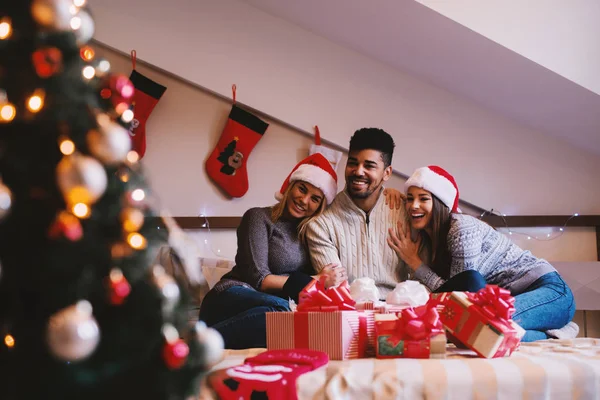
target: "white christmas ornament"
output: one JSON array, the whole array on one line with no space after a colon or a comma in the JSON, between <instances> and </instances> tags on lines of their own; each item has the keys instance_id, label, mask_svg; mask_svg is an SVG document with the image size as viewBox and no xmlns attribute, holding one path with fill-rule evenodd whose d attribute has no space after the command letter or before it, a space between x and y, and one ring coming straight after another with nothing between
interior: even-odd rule
<instances>
[{"instance_id":1,"label":"white christmas ornament","mask_svg":"<svg viewBox=\"0 0 600 400\"><path fill-rule=\"evenodd\" d=\"M100 338L100 332L96 321L92 315L92 305L87 301L83 300L75 304L59 311L49 319L47 330L47 343L52 353L58 358L67 361L79 361L91 355L97 346Z\"/></svg>"},{"instance_id":2,"label":"white christmas ornament","mask_svg":"<svg viewBox=\"0 0 600 400\"><path fill-rule=\"evenodd\" d=\"M66 30L70 29L70 22L73 17L71 11L72 1L68 0L35 0L32 5L31 11L33 17L37 23L46 28L57 30Z\"/></svg>"},{"instance_id":3,"label":"white christmas ornament","mask_svg":"<svg viewBox=\"0 0 600 400\"><path fill-rule=\"evenodd\" d=\"M379 301L380 297L380 293L373 279L366 277L355 279L350 286L350 293L352 298L357 302L368 302L370 301L375 302Z\"/></svg>"},{"instance_id":4,"label":"white christmas ornament","mask_svg":"<svg viewBox=\"0 0 600 400\"><path fill-rule=\"evenodd\" d=\"M215 365L222 360L224 351L224 341L219 332L212 328L208 328L203 321L198 321L195 326L196 338L200 346L200 350L199 359L203 366L207 369Z\"/></svg>"},{"instance_id":5,"label":"white christmas ornament","mask_svg":"<svg viewBox=\"0 0 600 400\"><path fill-rule=\"evenodd\" d=\"M107 185L107 177L103 166L94 158L75 153L69 156L65 156L59 163L57 167L57 183L67 203L72 204L82 203L87 204L92 204L105 193Z\"/></svg>"},{"instance_id":6,"label":"white christmas ornament","mask_svg":"<svg viewBox=\"0 0 600 400\"><path fill-rule=\"evenodd\" d=\"M163 298L163 313L168 315L168 314L172 313L180 298L180 292L179 287L175 280L171 276L167 274L164 268L160 265L156 265L152 267L152 279L154 283L160 291Z\"/></svg>"},{"instance_id":7,"label":"white christmas ornament","mask_svg":"<svg viewBox=\"0 0 600 400\"><path fill-rule=\"evenodd\" d=\"M77 13L75 18L80 18L80 23L78 28L74 30L78 45L86 44L93 36L95 28L94 22L90 15L85 11L81 11Z\"/></svg>"},{"instance_id":8,"label":"white christmas ornament","mask_svg":"<svg viewBox=\"0 0 600 400\"><path fill-rule=\"evenodd\" d=\"M10 211L12 204L12 193L10 189L0 181L0 220L4 219Z\"/></svg>"},{"instance_id":9,"label":"white christmas ornament","mask_svg":"<svg viewBox=\"0 0 600 400\"><path fill-rule=\"evenodd\" d=\"M121 163L126 161L127 154L131 149L131 140L127 130L115 122L111 120L109 116L105 114L101 114L97 116L98 129L91 130L87 135L87 143L92 154L105 163L112 165Z\"/></svg>"},{"instance_id":10,"label":"white christmas ornament","mask_svg":"<svg viewBox=\"0 0 600 400\"><path fill-rule=\"evenodd\" d=\"M429 292L426 287L417 281L412 280L408 280L397 284L393 291L388 294L386 300L387 304L410 307L417 307L426 304L429 300Z\"/></svg>"}]
</instances>

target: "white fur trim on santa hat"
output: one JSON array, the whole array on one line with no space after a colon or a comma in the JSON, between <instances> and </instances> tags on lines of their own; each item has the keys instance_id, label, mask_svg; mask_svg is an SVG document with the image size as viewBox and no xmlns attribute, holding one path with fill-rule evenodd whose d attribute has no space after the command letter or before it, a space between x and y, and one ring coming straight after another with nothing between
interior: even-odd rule
<instances>
[{"instance_id":1,"label":"white fur trim on santa hat","mask_svg":"<svg viewBox=\"0 0 600 400\"><path fill-rule=\"evenodd\" d=\"M411 186L419 187L432 193L449 208L452 209L454 205L457 194L457 190L453 183L445 177L433 171L428 167L423 167L416 170L408 180L406 181L404 187L406 193Z\"/></svg>"},{"instance_id":2,"label":"white fur trim on santa hat","mask_svg":"<svg viewBox=\"0 0 600 400\"><path fill-rule=\"evenodd\" d=\"M299 180L307 182L322 190L327 201L327 204L331 204L337 193L337 183L333 176L330 173L319 167L311 164L303 164L296 169L290 176L290 184L295 181Z\"/></svg>"}]
</instances>

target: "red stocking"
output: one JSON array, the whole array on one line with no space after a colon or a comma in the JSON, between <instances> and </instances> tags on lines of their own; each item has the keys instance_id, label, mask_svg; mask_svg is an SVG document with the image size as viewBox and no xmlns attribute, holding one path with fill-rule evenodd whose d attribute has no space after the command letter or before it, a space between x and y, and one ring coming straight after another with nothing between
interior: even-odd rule
<instances>
[{"instance_id":1,"label":"red stocking","mask_svg":"<svg viewBox=\"0 0 600 400\"><path fill-rule=\"evenodd\" d=\"M215 148L207 160L205 166L207 172L211 179L231 197L242 197L247 191L249 186L246 166L249 155L268 127L268 124L252 114L239 107L234 103L231 110L227 123Z\"/></svg>"},{"instance_id":2,"label":"red stocking","mask_svg":"<svg viewBox=\"0 0 600 400\"><path fill-rule=\"evenodd\" d=\"M139 73L135 70L136 58L135 49L131 53L133 68L129 79L133 84L135 88L132 104L133 105L134 117L129 130L132 141L132 149L139 154L140 158L144 156L146 148L146 123L152 111L167 88L159 84Z\"/></svg>"},{"instance_id":3,"label":"red stocking","mask_svg":"<svg viewBox=\"0 0 600 400\"><path fill-rule=\"evenodd\" d=\"M328 360L327 354L323 352L303 349L295 350L271 350L245 360L245 364L238 366L218 371L209 377L209 382L212 388L222 400L255 399L282 400L297 400L296 385L296 380L298 376L327 364Z\"/></svg>"}]
</instances>

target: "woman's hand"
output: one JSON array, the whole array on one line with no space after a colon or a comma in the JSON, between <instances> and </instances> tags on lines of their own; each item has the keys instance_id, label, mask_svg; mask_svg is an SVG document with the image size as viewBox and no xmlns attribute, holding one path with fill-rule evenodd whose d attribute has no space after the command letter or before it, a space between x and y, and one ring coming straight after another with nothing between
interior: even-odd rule
<instances>
[{"instance_id":1,"label":"woman's hand","mask_svg":"<svg viewBox=\"0 0 600 400\"><path fill-rule=\"evenodd\" d=\"M390 235L387 240L389 245L406 264L410 267L412 271L416 271L422 263L422 261L419 256L419 250L421 243L421 237L420 234L416 242L412 240L409 227L405 227L403 221L399 221L397 227L397 233L391 228L388 230Z\"/></svg>"},{"instance_id":2,"label":"woman's hand","mask_svg":"<svg viewBox=\"0 0 600 400\"><path fill-rule=\"evenodd\" d=\"M385 197L385 203L389 206L391 210L396 209L400 209L404 202L406 198L405 194L395 189L385 188L383 194Z\"/></svg>"},{"instance_id":3,"label":"woman's hand","mask_svg":"<svg viewBox=\"0 0 600 400\"><path fill-rule=\"evenodd\" d=\"M347 272L345 268L336 263L332 263L327 265L321 270L319 274L312 278L319 280L324 284L325 288L333 287L337 286L343 282L348 279Z\"/></svg>"}]
</instances>

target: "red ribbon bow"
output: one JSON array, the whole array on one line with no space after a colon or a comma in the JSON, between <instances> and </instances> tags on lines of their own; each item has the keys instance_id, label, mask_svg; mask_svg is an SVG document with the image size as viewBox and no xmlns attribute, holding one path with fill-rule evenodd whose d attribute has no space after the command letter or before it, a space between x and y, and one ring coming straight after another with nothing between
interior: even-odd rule
<instances>
[{"instance_id":1,"label":"red ribbon bow","mask_svg":"<svg viewBox=\"0 0 600 400\"><path fill-rule=\"evenodd\" d=\"M515 310L514 304L515 300L511 295L509 290L501 288L496 285L486 285L486 287L475 293L471 293L467 292L467 296L471 302L480 307L483 314L488 318L493 319L497 318L505 320L510 320Z\"/></svg>"},{"instance_id":2,"label":"red ribbon bow","mask_svg":"<svg viewBox=\"0 0 600 400\"><path fill-rule=\"evenodd\" d=\"M437 334L443 333L443 326L440 320L438 312L434 303L431 302L427 304L416 308L407 308L398 313L399 318L396 322L396 326L395 341L402 340L421 340L432 337Z\"/></svg>"},{"instance_id":3,"label":"red ribbon bow","mask_svg":"<svg viewBox=\"0 0 600 400\"><path fill-rule=\"evenodd\" d=\"M325 288L323 283L314 279L303 289L299 295L299 303L296 311L338 311L355 310L355 302L350 295L346 282L338 287Z\"/></svg>"}]
</instances>

